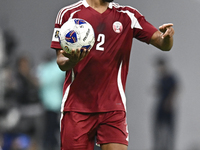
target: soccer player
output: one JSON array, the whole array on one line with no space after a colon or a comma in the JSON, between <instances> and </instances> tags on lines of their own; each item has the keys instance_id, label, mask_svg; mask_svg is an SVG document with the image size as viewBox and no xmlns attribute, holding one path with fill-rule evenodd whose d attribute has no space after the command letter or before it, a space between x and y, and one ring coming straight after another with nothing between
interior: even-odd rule
<instances>
[{"instance_id":1,"label":"soccer player","mask_svg":"<svg viewBox=\"0 0 200 150\"><path fill-rule=\"evenodd\" d=\"M127 150L128 140L128 132L126 118L126 103L125 88L129 64L129 60L133 37L134 38L152 45L162 50L168 51L172 48L174 29L172 28L173 24L165 24L159 27L159 30L145 20L144 16L135 9L129 6L122 6L109 0L81 0L81 1L61 9L58 13L55 24L54 34L52 39L51 48L56 49L57 57L57 63L62 71L66 71L66 76L63 91L63 98L61 108L62 115L61 118L61 150L94 150L94 137L96 136L97 142L101 147L102 150ZM96 42L90 52L85 50L81 53L80 49L73 50L72 54L65 53L60 46L57 35L61 26L71 18L80 18L85 20L91 24L94 30Z\"/></svg>"}]
</instances>

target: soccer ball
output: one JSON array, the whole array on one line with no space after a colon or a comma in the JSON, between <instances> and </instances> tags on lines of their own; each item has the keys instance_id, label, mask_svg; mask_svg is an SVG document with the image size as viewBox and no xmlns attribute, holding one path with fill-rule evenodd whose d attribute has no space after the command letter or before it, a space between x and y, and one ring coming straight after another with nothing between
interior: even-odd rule
<instances>
[{"instance_id":1,"label":"soccer ball","mask_svg":"<svg viewBox=\"0 0 200 150\"><path fill-rule=\"evenodd\" d=\"M90 50L93 46L95 42L95 36L94 31L91 25L86 21L82 19L76 18L72 18L74 19L70 19L62 25L59 34L59 41L62 48L65 52L69 53L73 50L81 49L81 51L85 49L88 50Z\"/></svg>"}]
</instances>

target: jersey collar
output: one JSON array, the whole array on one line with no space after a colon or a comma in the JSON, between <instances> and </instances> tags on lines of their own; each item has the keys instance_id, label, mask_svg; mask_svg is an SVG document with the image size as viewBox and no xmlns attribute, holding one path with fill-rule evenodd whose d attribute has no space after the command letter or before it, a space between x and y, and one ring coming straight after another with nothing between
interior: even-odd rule
<instances>
[{"instance_id":1,"label":"jersey collar","mask_svg":"<svg viewBox=\"0 0 200 150\"><path fill-rule=\"evenodd\" d=\"M83 0L83 4L86 8L90 6L89 5L86 0Z\"/></svg>"},{"instance_id":2,"label":"jersey collar","mask_svg":"<svg viewBox=\"0 0 200 150\"><path fill-rule=\"evenodd\" d=\"M83 4L86 8L90 6L89 5L86 0L83 0ZM112 9L113 7L113 2L110 2L108 8Z\"/></svg>"},{"instance_id":3,"label":"jersey collar","mask_svg":"<svg viewBox=\"0 0 200 150\"><path fill-rule=\"evenodd\" d=\"M111 9L113 8L113 2L110 2L108 7Z\"/></svg>"}]
</instances>

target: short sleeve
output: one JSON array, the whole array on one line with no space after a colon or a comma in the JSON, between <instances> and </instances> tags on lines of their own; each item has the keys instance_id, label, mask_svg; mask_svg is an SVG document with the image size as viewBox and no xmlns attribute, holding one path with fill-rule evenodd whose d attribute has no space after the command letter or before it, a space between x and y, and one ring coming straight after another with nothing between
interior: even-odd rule
<instances>
[{"instance_id":1,"label":"short sleeve","mask_svg":"<svg viewBox=\"0 0 200 150\"><path fill-rule=\"evenodd\" d=\"M53 32L51 44L51 48L56 49L62 49L60 45L58 36L60 31L60 29L63 23L67 21L69 17L69 14L66 10L65 12L65 8L62 8L58 13L56 18Z\"/></svg>"},{"instance_id":2,"label":"short sleeve","mask_svg":"<svg viewBox=\"0 0 200 150\"><path fill-rule=\"evenodd\" d=\"M145 17L138 12L136 12L135 15L137 18L139 25L140 23L141 28L134 28L133 31L134 38L135 38L143 42L147 42L145 43L149 44L152 36L158 29L156 28L151 24L147 21L146 21Z\"/></svg>"}]
</instances>

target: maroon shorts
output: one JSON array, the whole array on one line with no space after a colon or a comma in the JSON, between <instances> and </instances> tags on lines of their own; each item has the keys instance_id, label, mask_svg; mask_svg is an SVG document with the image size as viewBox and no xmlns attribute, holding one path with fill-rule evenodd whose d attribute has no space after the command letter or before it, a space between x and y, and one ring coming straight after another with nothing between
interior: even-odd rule
<instances>
[{"instance_id":1,"label":"maroon shorts","mask_svg":"<svg viewBox=\"0 0 200 150\"><path fill-rule=\"evenodd\" d=\"M118 143L128 145L128 133L126 119L126 112L122 111L111 111L113 112L97 113L87 113L69 112L65 112L63 115L61 122L61 150L93 150L94 148L94 138L96 135L97 143L97 144L116 143Z\"/></svg>"}]
</instances>

